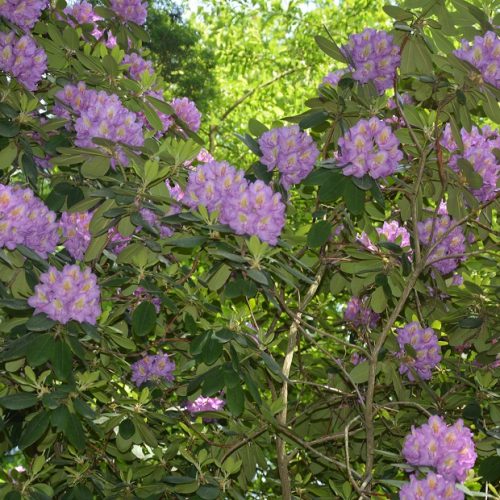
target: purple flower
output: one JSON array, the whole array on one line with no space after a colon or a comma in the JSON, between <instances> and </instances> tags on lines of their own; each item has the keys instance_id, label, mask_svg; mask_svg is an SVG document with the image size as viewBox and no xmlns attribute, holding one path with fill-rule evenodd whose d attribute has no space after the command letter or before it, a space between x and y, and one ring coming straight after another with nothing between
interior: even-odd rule
<instances>
[{"instance_id":1,"label":"purple flower","mask_svg":"<svg viewBox=\"0 0 500 500\"><path fill-rule=\"evenodd\" d=\"M58 226L55 213L51 211L36 197L31 189L23 189L18 186L11 186L0 184L0 248L5 247L10 250L14 250L19 245L23 245L34 251L44 258L54 251L59 239Z\"/></svg>"},{"instance_id":2,"label":"purple flower","mask_svg":"<svg viewBox=\"0 0 500 500\"><path fill-rule=\"evenodd\" d=\"M405 93L396 95L400 103L401 104L406 105L410 105L414 103L413 96L412 98L411 94L405 92ZM396 109L396 105L395 98L389 98L387 102L387 107L392 110Z\"/></svg>"},{"instance_id":3,"label":"purple flower","mask_svg":"<svg viewBox=\"0 0 500 500\"><path fill-rule=\"evenodd\" d=\"M136 53L132 53L130 54L126 54L121 64L126 64L130 65L127 71L132 79L140 81L143 73L147 73L152 76L154 73L152 62L144 59Z\"/></svg>"},{"instance_id":4,"label":"purple flower","mask_svg":"<svg viewBox=\"0 0 500 500\"><path fill-rule=\"evenodd\" d=\"M171 236L174 232L169 226L159 223L157 214L151 210L145 208L141 208L140 211L141 216L151 227L156 229L160 234L160 238L167 238Z\"/></svg>"},{"instance_id":5,"label":"purple flower","mask_svg":"<svg viewBox=\"0 0 500 500\"><path fill-rule=\"evenodd\" d=\"M482 177L483 185L478 189L472 189L473 193L479 201L484 203L493 199L498 191L497 185L500 175L500 161L495 154L494 149L500 149L500 135L495 131L486 125L479 129L474 125L469 133L466 129L461 129L461 136L464 147L463 153L458 152L458 147L452 135L450 126L448 123L443 132L443 136L441 140L441 144L452 153L449 162L449 166L456 172L461 172L458 163L460 159L464 159L471 163L473 169Z\"/></svg>"},{"instance_id":6,"label":"purple flower","mask_svg":"<svg viewBox=\"0 0 500 500\"><path fill-rule=\"evenodd\" d=\"M454 482L446 479L442 476L430 472L424 479L417 479L414 475L410 476L410 482L405 484L401 489L399 496L400 500L464 500L464 493L457 489Z\"/></svg>"},{"instance_id":7,"label":"purple flower","mask_svg":"<svg viewBox=\"0 0 500 500\"><path fill-rule=\"evenodd\" d=\"M368 28L359 34L350 35L348 42L342 49L345 54L348 54L354 65L352 75L353 79L358 81L363 84L369 81L373 81L379 94L383 94L385 90L392 86L396 70L400 63L400 58L399 47L393 43L393 37L385 32Z\"/></svg>"},{"instance_id":8,"label":"purple flower","mask_svg":"<svg viewBox=\"0 0 500 500\"><path fill-rule=\"evenodd\" d=\"M193 132L197 132L199 130L201 123L201 115L196 106L194 102L185 97L181 98L177 98L173 99L170 103L176 114Z\"/></svg>"},{"instance_id":9,"label":"purple flower","mask_svg":"<svg viewBox=\"0 0 500 500\"><path fill-rule=\"evenodd\" d=\"M332 86L337 86L339 82L342 78L348 71L347 69L340 69L342 70L337 70L333 72L328 73L323 79L322 84L329 84Z\"/></svg>"},{"instance_id":10,"label":"purple flower","mask_svg":"<svg viewBox=\"0 0 500 500\"><path fill-rule=\"evenodd\" d=\"M64 13L74 19L78 25L89 24L93 24L97 21L103 19L94 12L93 5L85 0L82 1L68 6L64 9ZM70 24L75 28L75 23L70 19Z\"/></svg>"},{"instance_id":11,"label":"purple flower","mask_svg":"<svg viewBox=\"0 0 500 500\"><path fill-rule=\"evenodd\" d=\"M471 46L467 40L462 40L462 45L460 49L454 51L454 54L459 58L468 62L480 72L485 82L489 83L495 87L500 89L500 40L494 31L487 31L484 37L476 36Z\"/></svg>"},{"instance_id":12,"label":"purple flower","mask_svg":"<svg viewBox=\"0 0 500 500\"><path fill-rule=\"evenodd\" d=\"M107 246L111 251L117 255L123 251L127 247L131 240L131 236L124 236L120 233L116 227L113 227L108 230L108 242Z\"/></svg>"},{"instance_id":13,"label":"purple flower","mask_svg":"<svg viewBox=\"0 0 500 500\"><path fill-rule=\"evenodd\" d=\"M100 300L100 290L97 282L97 278L87 266L82 272L77 265L65 265L62 271L58 271L55 267L50 266L48 271L40 276L40 283L35 286L35 294L28 299L28 304L35 309L35 314L44 313L50 318L64 324L72 320L94 324L101 313Z\"/></svg>"},{"instance_id":14,"label":"purple flower","mask_svg":"<svg viewBox=\"0 0 500 500\"><path fill-rule=\"evenodd\" d=\"M349 301L344 312L344 321L348 322L355 328L371 329L375 328L380 318L379 314L376 313L367 305L368 297L360 298L352 296Z\"/></svg>"},{"instance_id":15,"label":"purple flower","mask_svg":"<svg viewBox=\"0 0 500 500\"><path fill-rule=\"evenodd\" d=\"M442 214L437 218L429 218L417 224L418 233L420 241L425 245L434 245L439 239L439 242L429 256L428 261L433 268L444 275L454 271L458 266L461 261L465 260L465 256L449 258L443 258L449 255L463 254L466 250L465 239L461 226L454 227L446 236L444 236L455 223L453 219L447 215Z\"/></svg>"},{"instance_id":16,"label":"purple flower","mask_svg":"<svg viewBox=\"0 0 500 500\"><path fill-rule=\"evenodd\" d=\"M163 380L171 383L174 379L173 371L175 370L175 363L169 359L168 353L160 353L156 355L148 355L131 365L132 375L132 380L138 387L149 381L156 381Z\"/></svg>"},{"instance_id":17,"label":"purple flower","mask_svg":"<svg viewBox=\"0 0 500 500\"><path fill-rule=\"evenodd\" d=\"M406 228L400 226L397 221L391 221L389 222L384 222L382 228L376 228L377 233L381 236L385 238L386 241L397 244L402 248L410 247L410 235Z\"/></svg>"},{"instance_id":18,"label":"purple flower","mask_svg":"<svg viewBox=\"0 0 500 500\"><path fill-rule=\"evenodd\" d=\"M111 4L111 7L120 18L125 22L131 21L139 25L145 24L147 16L147 3L140 0L110 0Z\"/></svg>"},{"instance_id":19,"label":"purple flower","mask_svg":"<svg viewBox=\"0 0 500 500\"><path fill-rule=\"evenodd\" d=\"M68 85L55 96L61 102L54 107L54 114L67 118L71 116L67 110L71 110L76 117L74 124L76 135L75 144L80 147L94 148L98 147L93 143L92 138L103 138L115 142L120 142L132 146L140 147L144 144L144 139L141 122L136 114L125 108L117 95L110 95L105 92L86 89L85 83L81 82L77 85ZM118 146L117 152L118 160L124 164L128 164L128 160Z\"/></svg>"},{"instance_id":20,"label":"purple flower","mask_svg":"<svg viewBox=\"0 0 500 500\"><path fill-rule=\"evenodd\" d=\"M12 23L18 26L25 31L30 30L40 18L42 11L47 7L47 0L4 0L0 6L0 15Z\"/></svg>"},{"instance_id":21,"label":"purple flower","mask_svg":"<svg viewBox=\"0 0 500 500\"><path fill-rule=\"evenodd\" d=\"M437 336L432 328L422 328L418 322L412 322L402 328L397 330L397 339L400 349L398 356L401 360L401 365L399 370L401 374L407 374L410 381L414 381L414 377L410 367L424 380L430 379L432 375L432 369L441 361L441 349L439 345ZM406 354L405 347L406 344L410 345L415 351L415 358L410 357Z\"/></svg>"},{"instance_id":22,"label":"purple flower","mask_svg":"<svg viewBox=\"0 0 500 500\"><path fill-rule=\"evenodd\" d=\"M362 119L343 136L338 142L341 152L338 156L339 165L344 166L343 174L347 176L352 175L359 178L367 174L374 179L388 176L394 173L403 157L403 154L399 148L400 142L393 133L390 127L376 117L372 117L368 120Z\"/></svg>"},{"instance_id":23,"label":"purple flower","mask_svg":"<svg viewBox=\"0 0 500 500\"><path fill-rule=\"evenodd\" d=\"M226 162L218 162L214 161L200 165L190 173L186 190L183 200L185 204L193 208L203 204L209 212L220 211L219 218L221 223L226 224L237 234L257 235L261 240L273 245L277 244L278 238L285 223L285 206L281 200L281 194L273 192L271 188L261 181L250 183L244 179L244 174L243 170L237 170Z\"/></svg>"},{"instance_id":24,"label":"purple flower","mask_svg":"<svg viewBox=\"0 0 500 500\"><path fill-rule=\"evenodd\" d=\"M477 456L471 431L466 427L461 419L457 420L453 425L448 426L440 416L431 416L426 424L416 428L412 426L411 433L406 436L403 447L403 456L410 465L434 467L439 474L449 481L464 481L469 470L473 468Z\"/></svg>"},{"instance_id":25,"label":"purple flower","mask_svg":"<svg viewBox=\"0 0 500 500\"><path fill-rule=\"evenodd\" d=\"M0 69L5 72L9 73L13 76L30 91L35 91L47 68L46 60L47 60L44 50L38 47L34 39L28 35L23 35L19 39L13 31L9 33L0 32Z\"/></svg>"},{"instance_id":26,"label":"purple flower","mask_svg":"<svg viewBox=\"0 0 500 500\"><path fill-rule=\"evenodd\" d=\"M300 183L311 171L319 155L319 151L311 137L306 133L300 130L298 125L287 127L275 128L262 134L258 142L263 154L260 160L271 172L273 168L277 167L281 174L281 182L286 189L289 189L292 184Z\"/></svg>"},{"instance_id":27,"label":"purple flower","mask_svg":"<svg viewBox=\"0 0 500 500\"><path fill-rule=\"evenodd\" d=\"M65 239L64 246L72 257L78 260L82 260L91 240L91 236L89 228L90 222L92 218L92 214L88 212L78 213L72 213L64 212L62 215L59 223L62 231L62 235Z\"/></svg>"},{"instance_id":28,"label":"purple flower","mask_svg":"<svg viewBox=\"0 0 500 500\"><path fill-rule=\"evenodd\" d=\"M188 401L186 404L186 408L191 414L195 414L200 412L217 411L221 411L225 405L225 401L219 398L215 397L208 397L200 396L194 401Z\"/></svg>"}]
</instances>

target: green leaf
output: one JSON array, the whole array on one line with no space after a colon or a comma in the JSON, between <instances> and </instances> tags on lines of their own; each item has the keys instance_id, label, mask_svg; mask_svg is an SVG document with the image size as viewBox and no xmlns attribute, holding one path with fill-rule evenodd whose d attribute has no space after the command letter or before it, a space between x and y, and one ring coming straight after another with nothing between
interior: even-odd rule
<instances>
[{"instance_id":1,"label":"green leaf","mask_svg":"<svg viewBox=\"0 0 500 500\"><path fill-rule=\"evenodd\" d=\"M340 173L333 173L333 171L330 175L321 186L318 193L319 199L322 202L331 202L335 201L344 194L345 187L350 183L349 178Z\"/></svg>"},{"instance_id":2,"label":"green leaf","mask_svg":"<svg viewBox=\"0 0 500 500\"><path fill-rule=\"evenodd\" d=\"M6 137L10 138L14 137L19 133L20 129L19 125L7 119L0 119L0 136L2 137Z\"/></svg>"},{"instance_id":3,"label":"green leaf","mask_svg":"<svg viewBox=\"0 0 500 500\"><path fill-rule=\"evenodd\" d=\"M49 333L45 333L47 334L38 335L34 340L28 347L26 353L27 359L31 366L35 367L40 365L44 363L53 357L55 346L55 342L53 336Z\"/></svg>"},{"instance_id":4,"label":"green leaf","mask_svg":"<svg viewBox=\"0 0 500 500\"><path fill-rule=\"evenodd\" d=\"M482 461L479 466L479 474L483 479L484 481L489 482L495 484L500 481L500 456L490 456Z\"/></svg>"},{"instance_id":5,"label":"green leaf","mask_svg":"<svg viewBox=\"0 0 500 500\"><path fill-rule=\"evenodd\" d=\"M240 384L233 387L226 387L226 399L228 408L231 413L234 417L238 417L243 413L245 400L244 393L242 388Z\"/></svg>"},{"instance_id":6,"label":"green leaf","mask_svg":"<svg viewBox=\"0 0 500 500\"><path fill-rule=\"evenodd\" d=\"M207 285L210 291L215 291L221 288L227 281L231 274L231 269L227 264L223 264L212 276L208 281Z\"/></svg>"},{"instance_id":7,"label":"green leaf","mask_svg":"<svg viewBox=\"0 0 500 500\"><path fill-rule=\"evenodd\" d=\"M248 126L249 132L255 136L255 137L259 137L269 129L263 124L257 120L253 118L252 117L249 121Z\"/></svg>"},{"instance_id":8,"label":"green leaf","mask_svg":"<svg viewBox=\"0 0 500 500\"><path fill-rule=\"evenodd\" d=\"M121 422L119 426L119 432L121 436L125 439L130 439L135 433L135 426L132 420L128 418L127 418Z\"/></svg>"},{"instance_id":9,"label":"green leaf","mask_svg":"<svg viewBox=\"0 0 500 500\"><path fill-rule=\"evenodd\" d=\"M381 313L386 309L387 303L387 299L383 288L384 287L380 286L376 288L371 297L370 306L376 313Z\"/></svg>"},{"instance_id":10,"label":"green leaf","mask_svg":"<svg viewBox=\"0 0 500 500\"><path fill-rule=\"evenodd\" d=\"M56 375L60 380L67 381L72 377L72 354L70 349L64 341L59 340L55 341L55 345L50 359L52 363L53 368Z\"/></svg>"},{"instance_id":11,"label":"green leaf","mask_svg":"<svg viewBox=\"0 0 500 500\"><path fill-rule=\"evenodd\" d=\"M390 5L384 5L383 10L391 17L397 20L401 21L408 20L413 18L413 14L412 13L401 8L396 6Z\"/></svg>"},{"instance_id":12,"label":"green leaf","mask_svg":"<svg viewBox=\"0 0 500 500\"><path fill-rule=\"evenodd\" d=\"M479 404L475 401L473 401L465 406L462 413L463 418L469 420L476 421L480 419L482 415L481 408Z\"/></svg>"},{"instance_id":13,"label":"green leaf","mask_svg":"<svg viewBox=\"0 0 500 500\"><path fill-rule=\"evenodd\" d=\"M31 331L44 332L51 329L56 323L55 321L49 318L44 314L38 314L30 318L26 324L26 328Z\"/></svg>"},{"instance_id":14,"label":"green leaf","mask_svg":"<svg viewBox=\"0 0 500 500\"><path fill-rule=\"evenodd\" d=\"M16 144L10 141L9 144L5 148L0 151L0 169L4 169L10 167L14 161L17 157L18 151Z\"/></svg>"},{"instance_id":15,"label":"green leaf","mask_svg":"<svg viewBox=\"0 0 500 500\"><path fill-rule=\"evenodd\" d=\"M4 406L2 407L13 410L19 410L29 408L36 405L38 401L36 394L28 393L17 393L11 395L5 396L0 398L0 406Z\"/></svg>"},{"instance_id":16,"label":"green leaf","mask_svg":"<svg viewBox=\"0 0 500 500\"><path fill-rule=\"evenodd\" d=\"M170 238L165 240L167 244L175 247L184 248L194 248L203 245L203 243L207 241L207 237L203 236L191 236L193 237Z\"/></svg>"},{"instance_id":17,"label":"green leaf","mask_svg":"<svg viewBox=\"0 0 500 500\"><path fill-rule=\"evenodd\" d=\"M354 367L351 371L349 375L352 380L355 384L359 384L367 382L369 377L369 364L367 361L363 361Z\"/></svg>"},{"instance_id":18,"label":"green leaf","mask_svg":"<svg viewBox=\"0 0 500 500\"><path fill-rule=\"evenodd\" d=\"M343 54L340 49L334 41L326 38L320 35L315 36L315 40L317 44L324 53L328 55L334 59L344 63L348 62Z\"/></svg>"},{"instance_id":19,"label":"green leaf","mask_svg":"<svg viewBox=\"0 0 500 500\"><path fill-rule=\"evenodd\" d=\"M311 228L308 234L307 239L308 245L311 247L320 247L324 245L328 240L330 236L332 230L332 226L330 222L325 220L321 220L314 224Z\"/></svg>"},{"instance_id":20,"label":"green leaf","mask_svg":"<svg viewBox=\"0 0 500 500\"><path fill-rule=\"evenodd\" d=\"M480 327L483 323L483 318L479 317L470 317L462 319L458 323L460 328L471 329L475 329Z\"/></svg>"},{"instance_id":21,"label":"green leaf","mask_svg":"<svg viewBox=\"0 0 500 500\"><path fill-rule=\"evenodd\" d=\"M202 352L201 354L203 362L208 365L212 365L214 363L219 359L222 354L223 350L223 345L216 339L210 336L207 341L203 345Z\"/></svg>"},{"instance_id":22,"label":"green leaf","mask_svg":"<svg viewBox=\"0 0 500 500\"><path fill-rule=\"evenodd\" d=\"M299 126L302 130L312 128L322 124L327 120L329 115L326 111L320 110L315 110L308 113L304 116L299 123Z\"/></svg>"},{"instance_id":23,"label":"green leaf","mask_svg":"<svg viewBox=\"0 0 500 500\"><path fill-rule=\"evenodd\" d=\"M201 499L206 500L215 500L219 498L220 492L221 494L220 489L216 486L204 485L199 488L196 492L196 493Z\"/></svg>"},{"instance_id":24,"label":"green leaf","mask_svg":"<svg viewBox=\"0 0 500 500\"><path fill-rule=\"evenodd\" d=\"M486 90L485 95L486 99L483 103L483 108L488 117L495 123L500 123L500 106L498 102L490 92Z\"/></svg>"},{"instance_id":25,"label":"green leaf","mask_svg":"<svg viewBox=\"0 0 500 500\"><path fill-rule=\"evenodd\" d=\"M110 167L110 159L106 157L102 156L94 156L84 162L81 168L81 172L84 178L95 179L105 176L108 171Z\"/></svg>"},{"instance_id":26,"label":"green leaf","mask_svg":"<svg viewBox=\"0 0 500 500\"><path fill-rule=\"evenodd\" d=\"M86 442L85 435L83 428L77 415L68 412L64 432L70 443L78 450L82 451L85 447Z\"/></svg>"},{"instance_id":27,"label":"green leaf","mask_svg":"<svg viewBox=\"0 0 500 500\"><path fill-rule=\"evenodd\" d=\"M365 194L364 190L359 189L352 181L347 183L346 183L343 194L344 199L347 208L351 214L356 215L362 215L364 210Z\"/></svg>"},{"instance_id":28,"label":"green leaf","mask_svg":"<svg viewBox=\"0 0 500 500\"><path fill-rule=\"evenodd\" d=\"M132 329L135 334L139 336L145 336L152 332L155 327L157 319L156 310L154 306L151 302L147 301L142 301L136 308L132 316Z\"/></svg>"},{"instance_id":29,"label":"green leaf","mask_svg":"<svg viewBox=\"0 0 500 500\"><path fill-rule=\"evenodd\" d=\"M50 418L48 412L44 411L44 412L38 414L29 421L24 430L20 438L18 445L22 450L30 446L40 439L43 435L48 427Z\"/></svg>"}]
</instances>

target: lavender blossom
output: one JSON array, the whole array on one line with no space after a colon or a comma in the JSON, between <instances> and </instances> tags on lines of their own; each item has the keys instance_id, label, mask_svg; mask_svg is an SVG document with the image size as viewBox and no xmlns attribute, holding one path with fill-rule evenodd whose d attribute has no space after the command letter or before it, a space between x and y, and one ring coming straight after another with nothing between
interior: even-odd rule
<instances>
[{"instance_id":1,"label":"lavender blossom","mask_svg":"<svg viewBox=\"0 0 500 500\"><path fill-rule=\"evenodd\" d=\"M399 498L403 500L464 500L464 493L457 489L454 482L446 479L442 476L431 472L423 479L417 479L414 475L410 476L410 482L404 484L400 491Z\"/></svg>"},{"instance_id":2,"label":"lavender blossom","mask_svg":"<svg viewBox=\"0 0 500 500\"><path fill-rule=\"evenodd\" d=\"M94 325L101 313L100 300L100 291L97 281L97 277L92 273L90 268L86 267L82 272L77 265L65 265L61 272L51 265L47 272L41 275L39 284L35 286L35 294L28 299L28 304L35 309L35 314L44 313L50 318L63 324L73 320L81 323L86 322Z\"/></svg>"},{"instance_id":3,"label":"lavender blossom","mask_svg":"<svg viewBox=\"0 0 500 500\"><path fill-rule=\"evenodd\" d=\"M78 213L72 213L64 212L61 217L60 222L60 227L62 231L62 236L65 238L64 245L70 255L77 260L82 260L91 240L91 236L89 226L92 218L92 214L88 212Z\"/></svg>"},{"instance_id":4,"label":"lavender blossom","mask_svg":"<svg viewBox=\"0 0 500 500\"><path fill-rule=\"evenodd\" d=\"M47 0L4 0L0 5L0 16L5 18L10 22L18 26L25 31L31 30L41 16L42 12L47 7Z\"/></svg>"},{"instance_id":5,"label":"lavender blossom","mask_svg":"<svg viewBox=\"0 0 500 500\"><path fill-rule=\"evenodd\" d=\"M163 380L167 382L173 382L174 378L173 372L175 369L175 364L166 353L160 353L156 355L148 355L131 365L132 375L132 380L138 387L149 381L158 381Z\"/></svg>"},{"instance_id":6,"label":"lavender blossom","mask_svg":"<svg viewBox=\"0 0 500 500\"><path fill-rule=\"evenodd\" d=\"M359 178L367 174L374 179L388 176L394 173L403 157L403 153L399 148L400 142L387 125L375 116L368 120L362 119L353 127L338 141L341 152L338 156L339 165L344 166L343 174L347 176L352 175Z\"/></svg>"},{"instance_id":7,"label":"lavender blossom","mask_svg":"<svg viewBox=\"0 0 500 500\"><path fill-rule=\"evenodd\" d=\"M349 322L354 328L371 329L375 328L380 318L380 315L376 313L367 305L368 297L360 298L352 296L349 301L344 312L344 321Z\"/></svg>"},{"instance_id":8,"label":"lavender blossom","mask_svg":"<svg viewBox=\"0 0 500 500\"><path fill-rule=\"evenodd\" d=\"M424 380L429 380L432 375L432 369L441 361L441 349L439 345L437 336L432 328L422 328L418 322L413 322L398 330L397 339L400 349L398 356L401 360L401 365L399 370L401 374L407 374L410 381L414 381L414 377L410 367ZM405 344L409 344L415 351L415 359L408 356L405 351Z\"/></svg>"},{"instance_id":9,"label":"lavender blossom","mask_svg":"<svg viewBox=\"0 0 500 500\"><path fill-rule=\"evenodd\" d=\"M289 127L276 128L262 134L259 140L259 145L263 154L260 161L271 171L276 167L282 175L281 182L286 189L290 188L292 184L298 184L310 173L319 155L319 151L316 145L310 136L301 130L297 124Z\"/></svg>"},{"instance_id":10,"label":"lavender blossom","mask_svg":"<svg viewBox=\"0 0 500 500\"><path fill-rule=\"evenodd\" d=\"M133 22L139 25L145 24L147 16L147 3L140 0L110 0L111 7L120 18L125 22Z\"/></svg>"}]
</instances>

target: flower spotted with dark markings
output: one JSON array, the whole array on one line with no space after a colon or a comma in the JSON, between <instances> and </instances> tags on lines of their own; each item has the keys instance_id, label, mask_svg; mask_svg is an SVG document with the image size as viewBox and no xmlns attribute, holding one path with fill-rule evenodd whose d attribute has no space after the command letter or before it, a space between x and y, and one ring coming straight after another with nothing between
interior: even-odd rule
<instances>
[{"instance_id":1,"label":"flower spotted with dark markings","mask_svg":"<svg viewBox=\"0 0 500 500\"><path fill-rule=\"evenodd\" d=\"M432 375L432 370L441 360L441 349L439 345L437 336L432 328L422 328L418 322L412 322L397 330L397 339L400 349L398 355L402 361L399 371L402 375L406 373L410 381L414 381L415 379L410 367L424 380L429 380ZM411 346L415 352L415 359L409 357L405 350L407 344Z\"/></svg>"},{"instance_id":2,"label":"flower spotted with dark markings","mask_svg":"<svg viewBox=\"0 0 500 500\"><path fill-rule=\"evenodd\" d=\"M72 320L82 323L86 322L94 325L101 313L100 300L100 290L97 282L97 278L87 266L82 272L78 265L65 265L61 272L51 265L48 271L40 276L39 284L35 286L35 294L28 299L28 304L35 309L35 314L44 313L53 320L65 324Z\"/></svg>"},{"instance_id":3,"label":"flower spotted with dark markings","mask_svg":"<svg viewBox=\"0 0 500 500\"><path fill-rule=\"evenodd\" d=\"M140 386L147 382L155 382L163 380L171 383L174 379L173 371L175 370L175 362L171 361L167 353L159 353L156 355L148 355L131 365L132 375L132 381L136 383L137 386Z\"/></svg>"},{"instance_id":4,"label":"flower spotted with dark markings","mask_svg":"<svg viewBox=\"0 0 500 500\"><path fill-rule=\"evenodd\" d=\"M471 45L466 39L462 40L462 44L460 49L454 51L454 54L459 58L468 62L476 68L481 74L484 81L500 89L500 38L492 31L487 31L483 37L479 36L474 37L474 40Z\"/></svg>"},{"instance_id":5,"label":"flower spotted with dark markings","mask_svg":"<svg viewBox=\"0 0 500 500\"><path fill-rule=\"evenodd\" d=\"M270 172L276 167L281 174L281 182L286 189L290 189L291 185L300 183L311 171L319 155L319 151L313 139L306 133L300 130L298 124L293 126L276 128L263 133L258 142L263 155L260 160L263 165L267 166Z\"/></svg>"},{"instance_id":6,"label":"flower spotted with dark markings","mask_svg":"<svg viewBox=\"0 0 500 500\"><path fill-rule=\"evenodd\" d=\"M13 76L30 91L36 90L41 79L47 68L47 58L43 49L38 46L33 38L28 35L23 35L19 39L13 31L9 33L0 32L0 70L10 74Z\"/></svg>"},{"instance_id":7,"label":"flower spotted with dark markings","mask_svg":"<svg viewBox=\"0 0 500 500\"><path fill-rule=\"evenodd\" d=\"M341 151L338 157L338 164L344 167L342 171L344 175L360 178L367 174L374 179L388 176L394 173L403 157L403 153L399 148L400 142L387 124L375 117L368 120L362 119L353 127L347 131L345 135L339 139L338 143Z\"/></svg>"},{"instance_id":8,"label":"flower spotted with dark markings","mask_svg":"<svg viewBox=\"0 0 500 500\"><path fill-rule=\"evenodd\" d=\"M47 258L48 254L54 251L59 240L58 227L56 220L56 214L48 209L40 199L36 198L32 190L28 188L22 190L21 186L0 184L0 248L5 247L10 250L14 250L19 245L23 245L35 252L43 258Z\"/></svg>"}]
</instances>

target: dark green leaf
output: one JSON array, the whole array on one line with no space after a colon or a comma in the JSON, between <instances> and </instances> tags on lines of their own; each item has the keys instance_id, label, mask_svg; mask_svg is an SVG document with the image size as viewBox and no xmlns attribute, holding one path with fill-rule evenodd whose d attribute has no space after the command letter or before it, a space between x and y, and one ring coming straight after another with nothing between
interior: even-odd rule
<instances>
[{"instance_id":1,"label":"dark green leaf","mask_svg":"<svg viewBox=\"0 0 500 500\"><path fill-rule=\"evenodd\" d=\"M31 366L35 367L40 365L44 363L53 357L55 346L55 341L52 335L48 333L44 334L38 335L28 347L26 353L27 358Z\"/></svg>"},{"instance_id":2,"label":"dark green leaf","mask_svg":"<svg viewBox=\"0 0 500 500\"><path fill-rule=\"evenodd\" d=\"M348 63L345 57L338 46L337 46L335 42L320 35L315 36L315 40L321 50L334 59L344 63Z\"/></svg>"},{"instance_id":3,"label":"dark green leaf","mask_svg":"<svg viewBox=\"0 0 500 500\"><path fill-rule=\"evenodd\" d=\"M332 226L330 222L325 220L322 220L315 223L311 228L308 234L307 239L308 245L311 247L319 247L325 244L328 240L330 236L332 230Z\"/></svg>"},{"instance_id":4,"label":"dark green leaf","mask_svg":"<svg viewBox=\"0 0 500 500\"><path fill-rule=\"evenodd\" d=\"M219 498L220 492L221 494L220 489L216 486L204 485L206 486L201 486L196 492L196 493L201 499L206 500L214 500L218 498Z\"/></svg>"},{"instance_id":5,"label":"dark green leaf","mask_svg":"<svg viewBox=\"0 0 500 500\"><path fill-rule=\"evenodd\" d=\"M11 395L5 396L0 398L0 406L4 406L2 407L13 410L18 410L28 408L36 405L38 401L36 394L28 393L17 393Z\"/></svg>"},{"instance_id":6,"label":"dark green leaf","mask_svg":"<svg viewBox=\"0 0 500 500\"><path fill-rule=\"evenodd\" d=\"M344 189L343 195L346 205L347 209L354 215L362 215L364 210L365 192L357 187L353 182L347 182Z\"/></svg>"},{"instance_id":7,"label":"dark green leaf","mask_svg":"<svg viewBox=\"0 0 500 500\"><path fill-rule=\"evenodd\" d=\"M134 424L132 420L128 418L127 418L121 422L119 426L119 432L122 437L127 440L131 438L135 433L135 428Z\"/></svg>"},{"instance_id":8,"label":"dark green leaf","mask_svg":"<svg viewBox=\"0 0 500 500\"><path fill-rule=\"evenodd\" d=\"M139 336L144 336L149 334L155 327L157 318L156 314L156 310L153 304L147 301L142 301L136 308L132 316L132 329L135 334Z\"/></svg>"},{"instance_id":9,"label":"dark green leaf","mask_svg":"<svg viewBox=\"0 0 500 500\"><path fill-rule=\"evenodd\" d=\"M484 320L480 317L470 317L462 319L459 322L459 326L462 328L469 329L473 329L478 328L482 325L483 321Z\"/></svg>"},{"instance_id":10,"label":"dark green leaf","mask_svg":"<svg viewBox=\"0 0 500 500\"><path fill-rule=\"evenodd\" d=\"M65 381L69 380L72 376L72 355L71 351L68 346L64 341L59 340L55 341L55 345L52 353L51 360L54 371L57 377L61 380Z\"/></svg>"},{"instance_id":11,"label":"dark green leaf","mask_svg":"<svg viewBox=\"0 0 500 500\"><path fill-rule=\"evenodd\" d=\"M237 417L241 415L244 409L244 405L245 399L243 390L240 384L230 387L226 387L226 399L228 408L234 417Z\"/></svg>"},{"instance_id":12,"label":"dark green leaf","mask_svg":"<svg viewBox=\"0 0 500 500\"><path fill-rule=\"evenodd\" d=\"M26 328L31 331L45 332L51 329L56 323L55 321L49 318L44 314L39 314L30 318L26 324Z\"/></svg>"},{"instance_id":13,"label":"dark green leaf","mask_svg":"<svg viewBox=\"0 0 500 500\"><path fill-rule=\"evenodd\" d=\"M48 427L50 418L48 412L44 411L44 412L38 414L29 421L24 430L19 441L18 445L22 450L30 446L40 439L43 435Z\"/></svg>"},{"instance_id":14,"label":"dark green leaf","mask_svg":"<svg viewBox=\"0 0 500 500\"><path fill-rule=\"evenodd\" d=\"M500 456L490 456L482 461L479 466L479 475L482 476L483 480L490 483L497 484L500 480Z\"/></svg>"}]
</instances>

